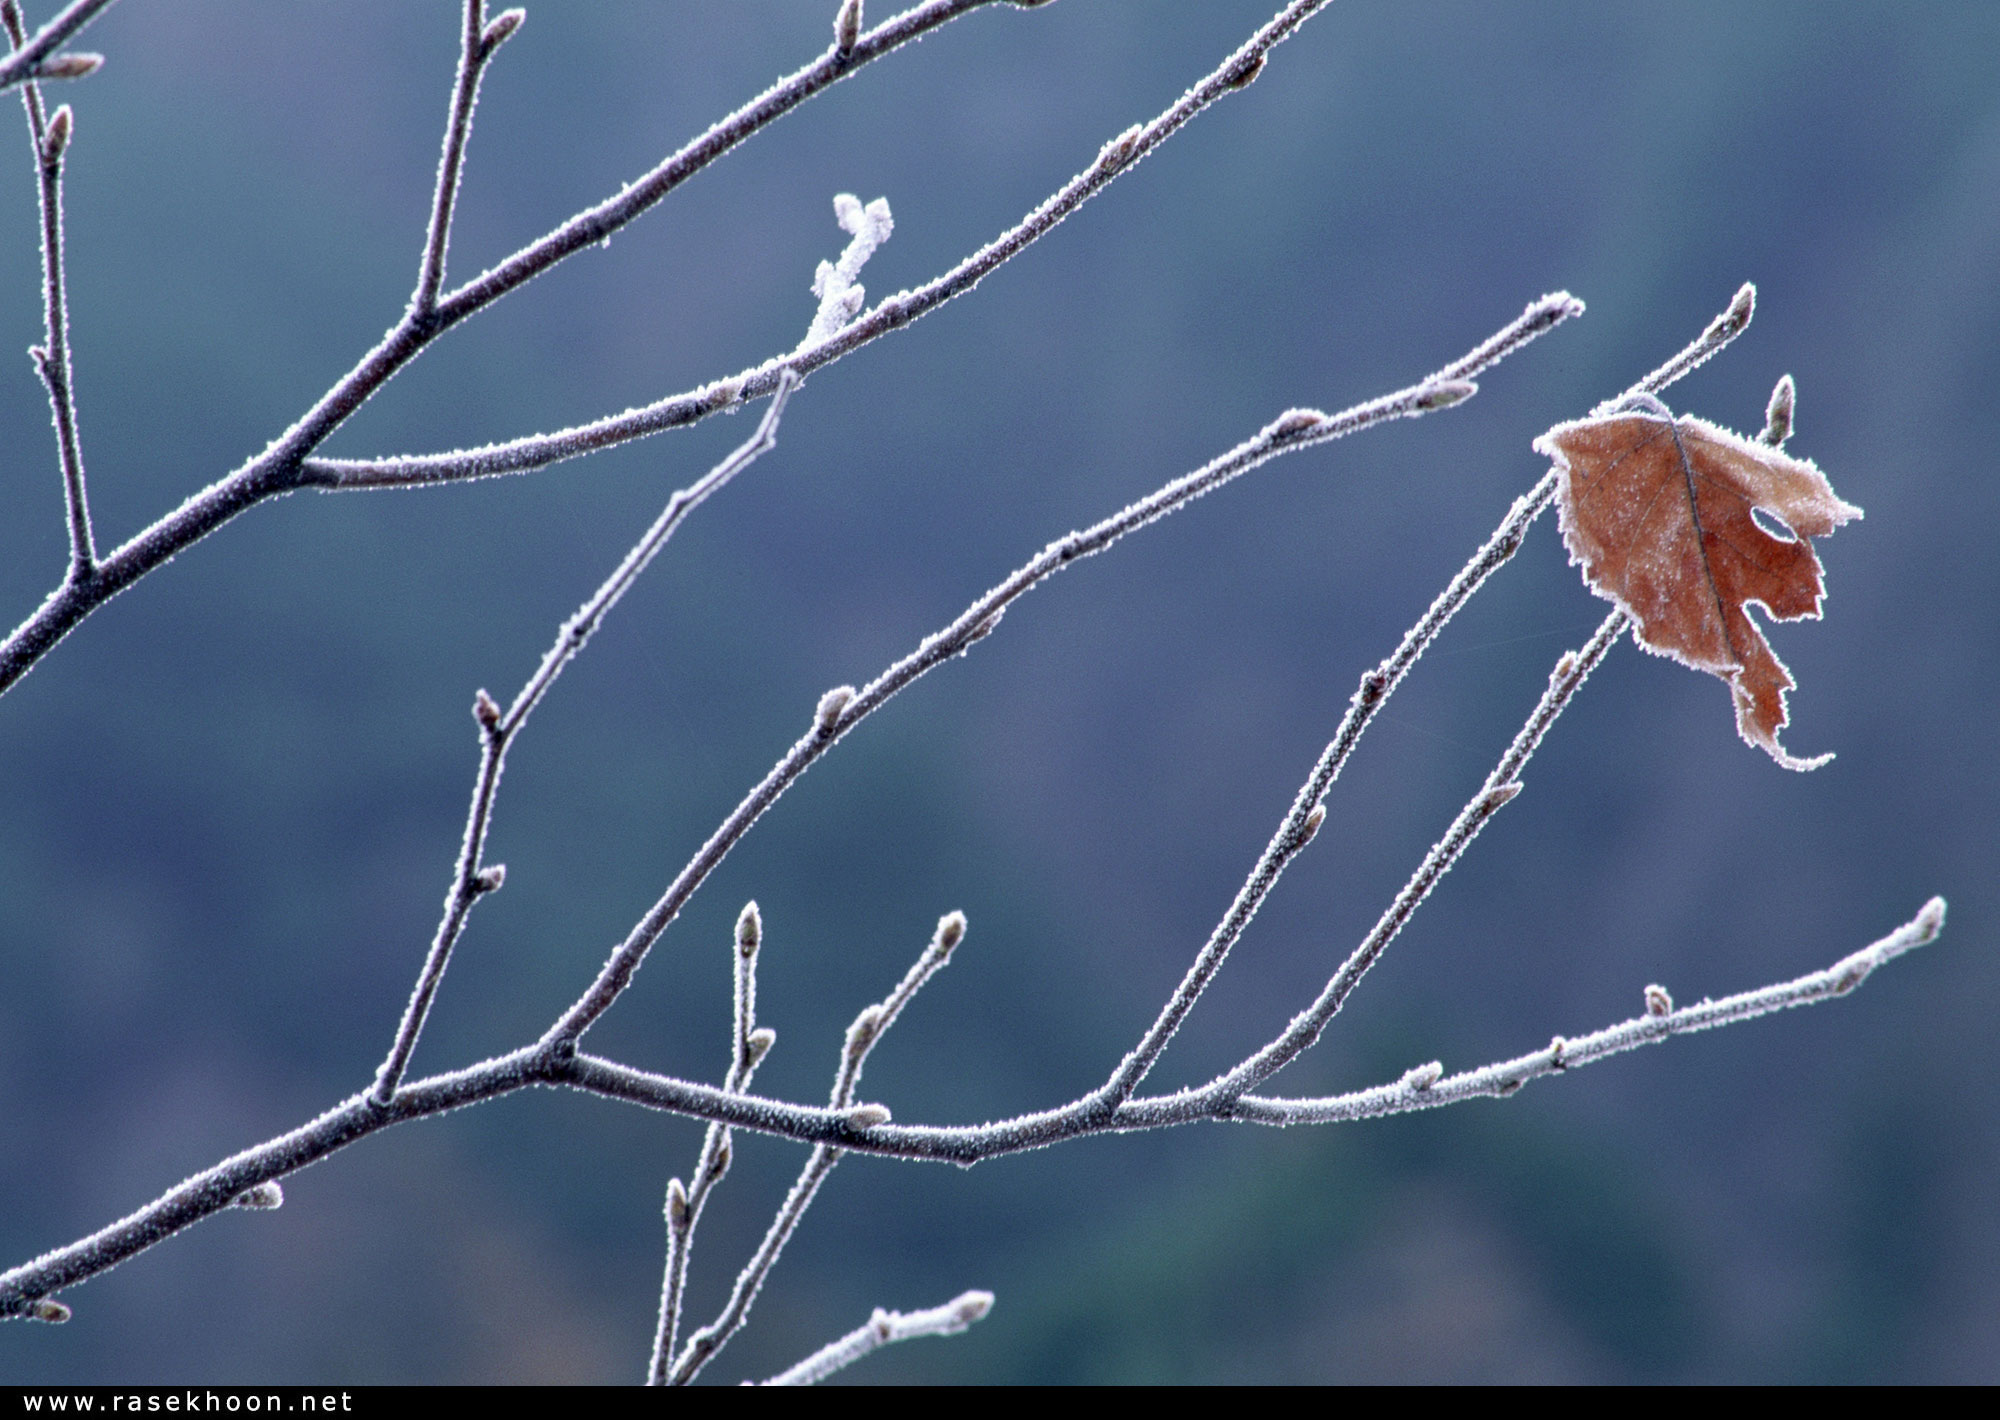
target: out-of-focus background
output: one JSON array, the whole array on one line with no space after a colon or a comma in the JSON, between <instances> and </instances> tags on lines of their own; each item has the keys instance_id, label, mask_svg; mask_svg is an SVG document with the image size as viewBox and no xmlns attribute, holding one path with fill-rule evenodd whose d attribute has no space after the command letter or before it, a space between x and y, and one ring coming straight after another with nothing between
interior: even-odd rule
<instances>
[{"instance_id":1,"label":"out-of-focus background","mask_svg":"<svg viewBox=\"0 0 2000 1420\"><path fill-rule=\"evenodd\" d=\"M1756 280L1751 332L1672 394L1676 406L1753 433L1780 373L1800 387L1795 443L1867 517L1823 544L1829 615L1771 633L1798 680L1789 748L1838 760L1798 776L1737 741L1724 686L1623 645L1605 662L1496 819L1317 1048L1278 1083L1311 1094L1513 1054L1635 1014L1649 981L1693 1001L1816 970L1948 896L1947 934L1842 1002L1640 1052L1496 1102L1336 1130L1208 1128L1099 1140L962 1170L851 1159L836 1172L713 1380L771 1373L868 1316L990 1287L998 1307L967 1336L892 1348L849 1374L867 1381L1989 1381L2000 1377L2000 958L1997 953L2000 443L2000 9L1986 4L1340 2L1231 96L976 292L815 376L793 401L776 451L693 519L562 681L512 753L490 853L510 874L463 940L416 1068L452 1068L538 1034L832 686L867 679L1044 543L1212 457L1295 404L1336 408L1419 378L1558 287L1591 311L1494 371L1468 406L1275 463L1033 592L991 639L891 703L787 796L676 923L590 1046L638 1066L717 1079L726 1060L729 926L746 898L763 905L764 1093L821 1099L845 1023L897 979L947 909L969 913L968 940L871 1061L866 1090L908 1121L975 1121L1061 1102L1100 1080L1169 992L1276 823L1354 688L1543 467L1529 442L1650 370ZM244 515L97 613L0 705L0 1263L101 1227L193 1170L311 1117L371 1077L435 924L475 767L474 688L506 696L667 496L747 434L754 411L530 476L435 491L294 497ZM126 1L77 41L109 62L53 95L77 107L67 209L78 390L100 541L111 545L264 446L396 319L412 283L455 54L456 5ZM1066 3L991 7L861 72L704 173L636 225L453 333L350 422L329 453L420 452L521 435L650 401L790 349L811 317L813 265L841 249L832 195L887 196L897 230L863 276L877 296L943 271L1219 62L1271 3ZM377 1136L292 1179L281 1212L223 1215L72 1293L69 1325L0 1327L0 1373L15 1381L636 1381L658 1304L664 1182L693 1161L698 1125L541 1091ZM1552 516L1419 666L1331 796L1328 826L1284 881L1153 1081L1197 1082L1279 1029L1362 934L1604 609L1566 565ZM485 84L451 255L463 279L609 192L830 41L827 3L534 5ZM0 377L0 621L26 616L62 572L60 490L42 390L20 357ZM742 1134L693 1256L693 1314L713 1311L804 1154ZM22 123L0 161L0 346L40 339L33 186Z\"/></svg>"}]
</instances>

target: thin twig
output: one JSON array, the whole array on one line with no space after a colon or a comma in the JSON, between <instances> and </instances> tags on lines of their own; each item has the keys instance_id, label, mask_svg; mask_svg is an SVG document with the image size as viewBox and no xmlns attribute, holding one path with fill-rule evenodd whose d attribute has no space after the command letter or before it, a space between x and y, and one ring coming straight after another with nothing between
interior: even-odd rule
<instances>
[{"instance_id":1,"label":"thin twig","mask_svg":"<svg viewBox=\"0 0 2000 1420\"><path fill-rule=\"evenodd\" d=\"M1727 308L1712 321L1699 337L1661 366L1640 380L1616 400L1607 402L1607 406L1636 393L1656 394L1699 367L1746 330L1754 314L1755 285L1747 282L1738 289Z\"/></svg>"},{"instance_id":2,"label":"thin twig","mask_svg":"<svg viewBox=\"0 0 2000 1420\"><path fill-rule=\"evenodd\" d=\"M0 89L42 76L43 61L112 4L115 0L75 0L28 39L15 41L13 52L0 62Z\"/></svg>"},{"instance_id":3,"label":"thin twig","mask_svg":"<svg viewBox=\"0 0 2000 1420\"><path fill-rule=\"evenodd\" d=\"M1105 1108L1130 1098L1214 977L1286 867L1311 839L1326 811L1321 803L1378 711L1454 615L1519 548L1527 530L1555 495L1556 479L1552 472L1512 506L1506 518L1405 636L1396 651L1362 678L1344 719L1294 799L1293 804L1222 919L1157 1018L1098 1093Z\"/></svg>"},{"instance_id":4,"label":"thin twig","mask_svg":"<svg viewBox=\"0 0 2000 1420\"><path fill-rule=\"evenodd\" d=\"M1608 616L1581 652L1566 652L1555 665L1547 690L1479 791L1464 806L1445 835L1433 845L1414 874L1363 941L1336 972L1316 1000L1274 1040L1204 1089L1227 1102L1255 1088L1313 1044L1356 986L1440 879L1449 871L1494 813L1520 793L1520 772L1581 685L1630 623L1625 613L1616 610Z\"/></svg>"},{"instance_id":5,"label":"thin twig","mask_svg":"<svg viewBox=\"0 0 2000 1420\"><path fill-rule=\"evenodd\" d=\"M1343 1095L1314 1099L1238 1098L1233 1118L1275 1125L1331 1123L1439 1107L1478 1097L1507 1097L1531 1081L1678 1035L1740 1022L1787 1008L1812 1004L1851 992L1877 967L1937 938L1946 920L1946 900L1934 896L1913 919L1885 937L1825 969L1784 982L1679 1009L1651 993L1646 1013L1582 1037L1559 1037L1540 1051L1446 1077L1436 1065L1419 1067L1393 1083ZM1655 1003L1668 1006L1663 1014L1649 1008Z\"/></svg>"},{"instance_id":6,"label":"thin twig","mask_svg":"<svg viewBox=\"0 0 2000 1420\"><path fill-rule=\"evenodd\" d=\"M1272 458L1334 439L1392 419L1416 417L1461 402L1477 389L1469 381L1434 377L1331 416L1312 410L1292 410L1227 453L1083 531L1060 538L973 603L959 617L827 714L822 714L718 828L612 954L591 986L543 1038L553 1047L574 1043L623 991L653 945L700 884L765 811L845 733L907 685L988 634L1009 604L1055 573ZM1563 292L1535 301L1520 317L1451 368L1462 368L1483 352L1489 364L1580 311L1582 304Z\"/></svg>"},{"instance_id":7,"label":"thin twig","mask_svg":"<svg viewBox=\"0 0 2000 1420\"><path fill-rule=\"evenodd\" d=\"M86 583L95 572L96 560L75 407L65 288L62 177L66 151L73 132L73 114L65 104L45 123L38 83L23 84L23 99L37 170L44 294L45 344L30 351L46 387L57 434L70 548L67 583ZM7 0L0 7L0 20L17 55L28 42L17 0Z\"/></svg>"},{"instance_id":8,"label":"thin twig","mask_svg":"<svg viewBox=\"0 0 2000 1420\"><path fill-rule=\"evenodd\" d=\"M481 79L486 66L498 48L521 24L526 14L520 9L505 11L488 26L484 17L484 0L465 0L460 62L455 81L418 282L411 300L411 312L421 317L433 316L444 277L452 216Z\"/></svg>"},{"instance_id":9,"label":"thin twig","mask_svg":"<svg viewBox=\"0 0 2000 1420\"><path fill-rule=\"evenodd\" d=\"M816 1146L774 1218L756 1252L739 1275L720 1315L694 1334L668 1373L656 1368L655 1379L686 1386L744 1325L756 1296L828 1174L841 1157L842 1148L822 1142ZM894 990L880 1003L864 1008L847 1032L828 1107L853 1122L859 1122L853 1098L867 1055L919 989L947 962L967 929L964 915L955 911L940 919L931 941ZM888 1111L879 1106L864 1106L870 1119L888 1120Z\"/></svg>"},{"instance_id":10,"label":"thin twig","mask_svg":"<svg viewBox=\"0 0 2000 1420\"><path fill-rule=\"evenodd\" d=\"M992 1292L967 1291L941 1307L906 1314L876 1309L868 1323L766 1381L763 1385L812 1385L883 1346L916 1337L958 1334L985 1316L995 1301Z\"/></svg>"},{"instance_id":11,"label":"thin twig","mask_svg":"<svg viewBox=\"0 0 2000 1420\"><path fill-rule=\"evenodd\" d=\"M659 1318L648 1373L649 1385L665 1384L676 1345L693 1235L706 1199L729 1169L733 1150L729 1129L717 1123L709 1124L689 1188L676 1178L669 1181L665 1206L668 1241ZM761 918L754 900L740 913L732 941L734 976L731 1063L725 1078L725 1089L734 1094L747 1090L757 1067L776 1040L774 1031L755 1027L755 969L762 938Z\"/></svg>"},{"instance_id":12,"label":"thin twig","mask_svg":"<svg viewBox=\"0 0 2000 1420\"><path fill-rule=\"evenodd\" d=\"M379 1069L372 1095L381 1104L390 1102L404 1074L454 946L475 903L504 882L504 868L483 866L481 860L508 747L550 687L683 521L696 508L775 445L776 428L797 381L782 380L752 435L695 483L674 493L655 521L593 595L563 625L541 663L503 714L482 689L476 697L474 712L481 734L481 757L456 868L440 923L388 1055Z\"/></svg>"}]
</instances>

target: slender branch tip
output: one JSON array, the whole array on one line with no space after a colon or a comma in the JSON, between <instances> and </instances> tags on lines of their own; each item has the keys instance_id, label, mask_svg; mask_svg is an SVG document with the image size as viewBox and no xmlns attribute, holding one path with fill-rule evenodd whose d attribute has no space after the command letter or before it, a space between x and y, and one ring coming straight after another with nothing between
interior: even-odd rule
<instances>
[{"instance_id":1,"label":"slender branch tip","mask_svg":"<svg viewBox=\"0 0 2000 1420\"><path fill-rule=\"evenodd\" d=\"M1745 282L1737 291L1725 311L1715 319L1703 336L1709 343L1718 343L1732 339L1746 329L1754 315L1756 292L1755 283Z\"/></svg>"}]
</instances>

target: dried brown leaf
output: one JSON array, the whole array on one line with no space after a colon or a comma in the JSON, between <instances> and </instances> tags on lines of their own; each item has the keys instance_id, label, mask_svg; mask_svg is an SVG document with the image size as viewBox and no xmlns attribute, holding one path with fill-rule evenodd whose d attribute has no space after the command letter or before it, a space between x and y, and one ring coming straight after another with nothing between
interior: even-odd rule
<instances>
[{"instance_id":1,"label":"dried brown leaf","mask_svg":"<svg viewBox=\"0 0 2000 1420\"><path fill-rule=\"evenodd\" d=\"M1643 395L1612 413L1560 424L1535 441L1535 449L1553 460L1561 477L1559 507L1564 541L1590 588L1634 616L1638 641L1649 650L1724 679L1732 689L1739 734L1789 769L1812 770L1833 756L1794 759L1778 742L1787 720L1786 693L1796 684L1745 608L1754 601L1775 621L1818 618L1824 593L1822 568L1807 538L1823 536L1862 513L1836 496L1817 466L1689 415L1676 419L1658 400ZM1782 522L1794 536L1776 534L1752 515L1754 509Z\"/></svg>"}]
</instances>

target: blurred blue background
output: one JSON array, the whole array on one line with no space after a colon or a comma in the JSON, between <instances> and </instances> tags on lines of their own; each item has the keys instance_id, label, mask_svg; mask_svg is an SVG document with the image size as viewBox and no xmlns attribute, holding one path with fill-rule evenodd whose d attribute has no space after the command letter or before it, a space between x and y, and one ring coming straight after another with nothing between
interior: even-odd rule
<instances>
[{"instance_id":1,"label":"blurred blue background","mask_svg":"<svg viewBox=\"0 0 2000 1420\"><path fill-rule=\"evenodd\" d=\"M800 783L706 886L589 1044L635 1065L715 1080L726 1060L729 926L748 897L764 908L763 1019L779 1031L759 1091L820 1099L846 1022L898 978L945 910L969 913L968 940L871 1061L867 1090L907 1121L971 1121L1062 1102L1101 1079L1179 978L1371 666L1542 469L1530 440L1653 368L1755 279L1754 327L1672 395L1678 407L1751 432L1780 373L1799 380L1797 451L1868 515L1824 544L1829 616L1771 633L1800 683L1787 747L1838 761L1795 776L1738 742L1722 685L1620 646L1564 719L1507 807L1283 1088L1309 1094L1373 1083L1433 1057L1461 1069L1635 1014L1648 981L1693 1001L1818 969L1948 896L1946 936L1841 1002L1626 1056L1500 1102L1324 1131L1205 1128L1085 1142L964 1171L851 1158L836 1172L713 1380L769 1373L867 1317L989 1287L999 1305L967 1336L892 1348L849 1375L862 1381L1988 1381L2000 1379L2000 963L1995 950L2000 443L2000 8L1985 4L1340 2L1223 102L976 292L815 376L791 404L778 449L694 518L557 688L513 751L491 845L508 885L474 916L415 1066L448 1069L538 1034L730 806L804 727L820 691L869 678L1036 549L1215 455L1294 404L1336 408L1419 378L1558 287L1591 311L1494 371L1468 406L1277 462L1035 591L977 651L908 690ZM311 1117L371 1077L433 929L476 764L472 690L507 696L665 498L747 434L752 413L521 478L434 491L295 497L253 510L101 610L0 703L0 1232L8 1265L103 1225L193 1170ZM456 47L454 4L127 0L77 42L109 62L56 96L77 108L67 208L77 381L100 543L111 546L264 446L396 319L411 287ZM521 435L650 401L789 350L810 320L813 265L841 249L832 195L888 196L897 230L863 275L873 295L928 280L1218 63L1271 3L1065 3L1030 12L995 5L863 71L700 176L639 223L452 333L337 434L332 454L426 451ZM698 1125L540 1091L377 1136L290 1180L281 1212L223 1215L72 1293L70 1325L0 1327L0 1373L14 1381L636 1381L657 1307L664 1181L692 1165ZM1283 882L1152 1082L1196 1082L1273 1034L1360 937L1604 609L1568 568L1550 517L1399 691L1331 798L1328 826ZM827 3L536 5L485 84L452 254L462 280L630 178L829 42ZM0 618L24 617L61 575L64 536L46 402L24 358L1 378ZM696 1243L693 1311L715 1308L804 1154L745 1135ZM0 192L0 346L40 340L33 176L20 125Z\"/></svg>"}]
</instances>

